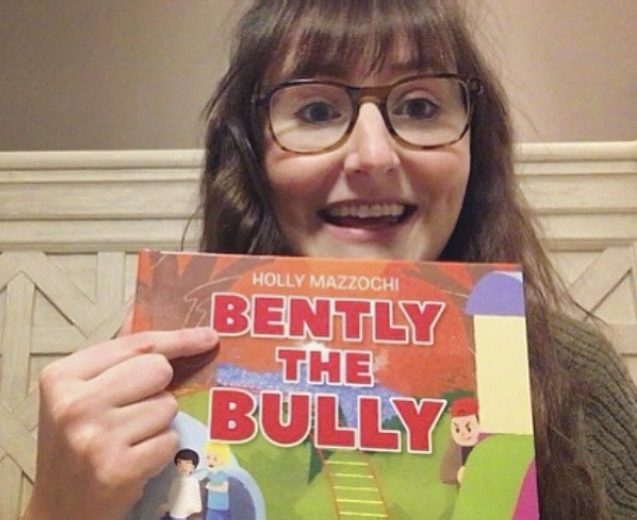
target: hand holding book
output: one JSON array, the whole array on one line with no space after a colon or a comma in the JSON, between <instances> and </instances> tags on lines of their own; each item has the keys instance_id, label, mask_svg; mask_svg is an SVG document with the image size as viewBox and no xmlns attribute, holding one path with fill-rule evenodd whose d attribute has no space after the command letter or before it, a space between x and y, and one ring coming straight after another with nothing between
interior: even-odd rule
<instances>
[{"instance_id":1,"label":"hand holding book","mask_svg":"<svg viewBox=\"0 0 637 520\"><path fill-rule=\"evenodd\" d=\"M177 409L175 398L166 389L173 377L172 359L208 352L218 344L217 336L209 327L167 331L158 331L130 334L130 327L125 324L119 337L90 347L50 365L43 370L40 377L41 406L37 471L39 477L34 488L31 503L25 518L43 520L63 518L68 519L86 518L88 513L95 520L121 519L132 503L139 498L148 479L159 471L173 455L177 439L170 426Z\"/></svg>"}]
</instances>

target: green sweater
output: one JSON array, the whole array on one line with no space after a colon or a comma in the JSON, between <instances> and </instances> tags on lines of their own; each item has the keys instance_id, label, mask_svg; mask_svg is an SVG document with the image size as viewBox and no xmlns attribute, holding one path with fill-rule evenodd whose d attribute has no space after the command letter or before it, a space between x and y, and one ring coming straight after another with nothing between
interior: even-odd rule
<instances>
[{"instance_id":1,"label":"green sweater","mask_svg":"<svg viewBox=\"0 0 637 520\"><path fill-rule=\"evenodd\" d=\"M604 484L611 518L619 520L637 520L637 390L622 361L609 342L591 327L566 319L555 320L553 333L558 354L565 366L577 381L585 381L590 391L584 405L584 426L595 470Z\"/></svg>"}]
</instances>

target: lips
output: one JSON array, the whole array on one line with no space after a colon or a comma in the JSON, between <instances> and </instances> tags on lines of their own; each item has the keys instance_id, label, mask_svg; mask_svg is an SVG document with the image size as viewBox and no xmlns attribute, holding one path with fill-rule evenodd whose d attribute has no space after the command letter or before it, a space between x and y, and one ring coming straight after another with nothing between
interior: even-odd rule
<instances>
[{"instance_id":1,"label":"lips","mask_svg":"<svg viewBox=\"0 0 637 520\"><path fill-rule=\"evenodd\" d=\"M343 202L328 206L318 212L319 217L328 223L339 227L354 228L380 228L398 225L405 221L416 209L415 205L399 202Z\"/></svg>"}]
</instances>

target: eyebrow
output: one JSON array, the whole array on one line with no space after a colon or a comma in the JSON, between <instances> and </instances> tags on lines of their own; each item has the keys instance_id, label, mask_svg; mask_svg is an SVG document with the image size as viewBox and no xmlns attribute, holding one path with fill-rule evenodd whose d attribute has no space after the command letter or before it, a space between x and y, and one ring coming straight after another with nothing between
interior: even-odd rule
<instances>
[{"instance_id":1,"label":"eyebrow","mask_svg":"<svg viewBox=\"0 0 637 520\"><path fill-rule=\"evenodd\" d=\"M422 69L421 67L417 62L413 61L404 61L400 62L393 62L389 68L390 71L395 74L411 72Z\"/></svg>"},{"instance_id":2,"label":"eyebrow","mask_svg":"<svg viewBox=\"0 0 637 520\"><path fill-rule=\"evenodd\" d=\"M341 81L348 83L352 75L352 69L336 63L332 64L327 63L317 67L308 67L306 71L303 66L296 70L292 70L280 76L274 84L281 83L297 79L321 79ZM414 63L409 63L408 62L391 65L387 73L390 77L407 75L407 74L423 70ZM428 69L422 72L428 72Z\"/></svg>"},{"instance_id":3,"label":"eyebrow","mask_svg":"<svg viewBox=\"0 0 637 520\"><path fill-rule=\"evenodd\" d=\"M305 64L301 66L293 67L282 76L283 80L285 81L299 77L322 75L336 77L345 77L351 69L347 67L341 62L326 62L318 65L311 65Z\"/></svg>"}]
</instances>

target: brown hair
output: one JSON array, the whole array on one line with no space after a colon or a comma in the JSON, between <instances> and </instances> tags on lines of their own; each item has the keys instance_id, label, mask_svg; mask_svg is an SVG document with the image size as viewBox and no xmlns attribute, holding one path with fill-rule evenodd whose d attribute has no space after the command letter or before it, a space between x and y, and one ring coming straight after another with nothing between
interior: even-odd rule
<instances>
[{"instance_id":1,"label":"brown hair","mask_svg":"<svg viewBox=\"0 0 637 520\"><path fill-rule=\"evenodd\" d=\"M223 78L206 108L209 121L206 150L206 165L201 187L204 228L200 246L205 251L285 254L289 251L270 208L268 187L262 165L264 124L250 102L270 78L310 76L327 71L334 73L351 64L367 63L370 72L381 68L397 43L409 43L415 66L425 70L456 71L462 75L479 77L485 87L475 106L471 130L471 171L460 217L440 259L481 262L517 262L524 267L528 312L528 327L540 504L543 518L606 518L603 489L594 474L580 420L582 401L550 342L550 313L559 310L561 292L538 239L514 177L512 135L506 98L501 86L472 41L465 13L451 0L351 0L340 2L329 0L258 0L242 19L227 74Z\"/></svg>"}]
</instances>

